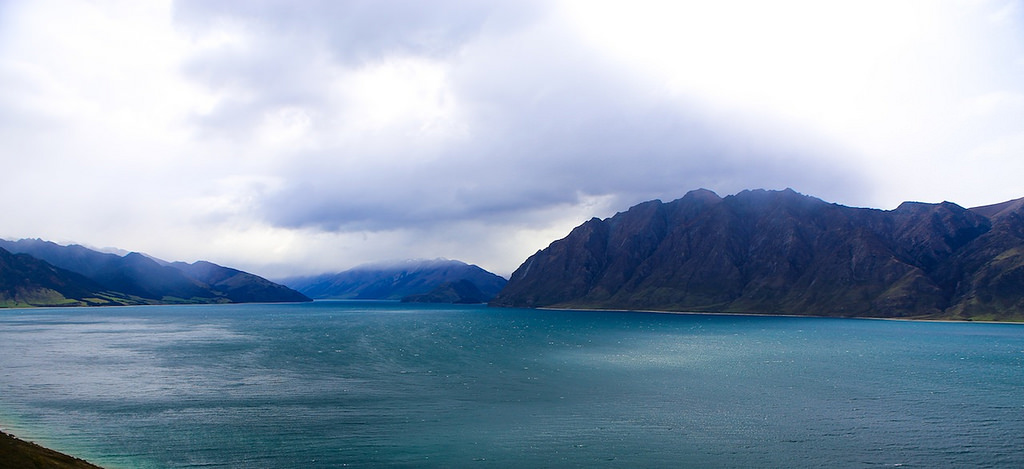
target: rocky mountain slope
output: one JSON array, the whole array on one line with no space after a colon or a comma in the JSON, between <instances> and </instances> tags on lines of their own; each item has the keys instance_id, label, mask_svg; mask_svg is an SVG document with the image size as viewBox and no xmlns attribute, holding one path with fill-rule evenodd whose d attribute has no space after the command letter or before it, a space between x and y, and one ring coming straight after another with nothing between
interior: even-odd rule
<instances>
[{"instance_id":1,"label":"rocky mountain slope","mask_svg":"<svg viewBox=\"0 0 1024 469\"><path fill-rule=\"evenodd\" d=\"M414 295L426 294L447 282L458 282L464 280L472 284L481 294L481 301L487 301L492 298L504 287L506 280L477 266L455 260L441 259L432 260L413 260L368 264L356 267L339 273L308 277L300 277L280 280L285 284L312 298L319 299L368 299L397 300Z\"/></svg>"},{"instance_id":2,"label":"rocky mountain slope","mask_svg":"<svg viewBox=\"0 0 1024 469\"><path fill-rule=\"evenodd\" d=\"M594 218L526 260L491 304L501 306L595 308L845 316L986 319L1024 319L1024 199L969 210L948 202L933 204L907 202L890 211L840 206L790 191L746 191L722 198L710 191L698 189L673 202L649 201L604 220Z\"/></svg>"}]
</instances>

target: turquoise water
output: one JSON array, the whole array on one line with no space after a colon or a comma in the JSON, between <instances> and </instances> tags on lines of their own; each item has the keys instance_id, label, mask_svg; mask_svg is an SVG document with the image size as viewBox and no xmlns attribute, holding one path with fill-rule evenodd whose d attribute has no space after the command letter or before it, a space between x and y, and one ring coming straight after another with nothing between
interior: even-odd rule
<instances>
[{"instance_id":1,"label":"turquoise water","mask_svg":"<svg viewBox=\"0 0 1024 469\"><path fill-rule=\"evenodd\" d=\"M0 426L16 434L109 467L299 468L324 467L1024 467L1024 325L908 322L807 318L542 311L461 306L434 306L381 302L318 302L310 304L189 306L14 310L0 311Z\"/></svg>"}]
</instances>

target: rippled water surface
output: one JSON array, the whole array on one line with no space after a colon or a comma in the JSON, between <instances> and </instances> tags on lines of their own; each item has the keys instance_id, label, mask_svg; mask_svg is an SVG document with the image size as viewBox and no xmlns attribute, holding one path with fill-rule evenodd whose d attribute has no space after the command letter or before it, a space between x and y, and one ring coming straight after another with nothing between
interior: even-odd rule
<instances>
[{"instance_id":1,"label":"rippled water surface","mask_svg":"<svg viewBox=\"0 0 1024 469\"><path fill-rule=\"evenodd\" d=\"M1024 467L1024 325L908 322L806 318L541 311L461 306L430 306L383 302L319 302L308 304L0 310L0 428L110 468L217 467L245 468L362 467Z\"/></svg>"}]
</instances>

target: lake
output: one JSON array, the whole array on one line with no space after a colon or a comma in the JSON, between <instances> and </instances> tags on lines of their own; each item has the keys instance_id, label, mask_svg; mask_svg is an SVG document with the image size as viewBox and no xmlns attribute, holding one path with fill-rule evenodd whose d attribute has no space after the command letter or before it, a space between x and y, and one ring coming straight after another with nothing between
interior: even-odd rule
<instances>
[{"instance_id":1,"label":"lake","mask_svg":"<svg viewBox=\"0 0 1024 469\"><path fill-rule=\"evenodd\" d=\"M0 310L0 427L19 436L110 468L527 467L1024 467L1024 325L809 318L534 310L379 302L320 301L306 304L280 304Z\"/></svg>"}]
</instances>

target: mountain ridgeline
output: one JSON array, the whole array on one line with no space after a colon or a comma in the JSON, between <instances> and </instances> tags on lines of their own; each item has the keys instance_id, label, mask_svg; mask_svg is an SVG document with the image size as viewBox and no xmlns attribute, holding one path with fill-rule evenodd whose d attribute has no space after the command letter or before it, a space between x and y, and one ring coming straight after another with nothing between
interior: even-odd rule
<instances>
[{"instance_id":1,"label":"mountain ridgeline","mask_svg":"<svg viewBox=\"0 0 1024 469\"><path fill-rule=\"evenodd\" d=\"M300 302L311 300L298 292L255 275L204 261L189 264L181 262L168 263L137 253L130 253L123 256L95 251L78 245L65 246L37 239L24 239L16 241L0 240L0 306L57 306L201 303Z\"/></svg>"},{"instance_id":2,"label":"mountain ridgeline","mask_svg":"<svg viewBox=\"0 0 1024 469\"><path fill-rule=\"evenodd\" d=\"M746 191L723 198L708 190L696 190L673 202L649 201L607 219L591 219L525 261L490 305L500 306L751 313L859 317L972 319L979 320L1024 320L1024 198L969 210L948 202L934 204L907 202L892 211L846 207L787 190L781 191Z\"/></svg>"},{"instance_id":3,"label":"mountain ridgeline","mask_svg":"<svg viewBox=\"0 0 1024 469\"><path fill-rule=\"evenodd\" d=\"M505 279L474 265L455 260L435 259L431 260L411 260L361 265L339 273L284 279L281 282L314 299L400 300L415 302L466 303L483 303L493 298L507 283Z\"/></svg>"},{"instance_id":4,"label":"mountain ridgeline","mask_svg":"<svg viewBox=\"0 0 1024 469\"><path fill-rule=\"evenodd\" d=\"M57 306L97 305L112 304L116 305L135 304L133 300L126 295L106 289L97 283L79 274L59 268L26 254L14 254L0 247L0 307Z\"/></svg>"}]
</instances>

